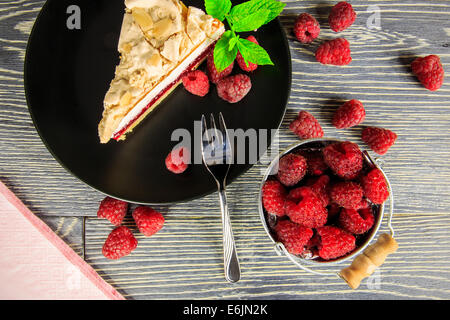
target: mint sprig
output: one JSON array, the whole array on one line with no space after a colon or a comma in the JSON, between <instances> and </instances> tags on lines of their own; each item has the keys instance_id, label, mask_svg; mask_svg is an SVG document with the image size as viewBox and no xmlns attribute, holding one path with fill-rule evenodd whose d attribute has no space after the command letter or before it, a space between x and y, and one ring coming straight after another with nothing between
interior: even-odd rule
<instances>
[{"instance_id":1,"label":"mint sprig","mask_svg":"<svg viewBox=\"0 0 450 320\"><path fill-rule=\"evenodd\" d=\"M238 51L239 51L247 65L250 62L260 65L273 65L269 55L264 48L252 42L245 39L241 39L235 32L245 32L255 30L276 18L281 12L285 6L285 4L275 0L251 0L232 7L231 0L205 0L205 7L208 14L221 21L226 19L229 25L231 30L226 31L216 45L214 51L214 62L217 70L220 72L229 66L235 59Z\"/></svg>"},{"instance_id":2,"label":"mint sprig","mask_svg":"<svg viewBox=\"0 0 450 320\"><path fill-rule=\"evenodd\" d=\"M249 62L260 65L274 65L270 58L269 54L260 46L246 39L239 38L237 42L237 47L243 58L247 66Z\"/></svg>"},{"instance_id":3,"label":"mint sprig","mask_svg":"<svg viewBox=\"0 0 450 320\"><path fill-rule=\"evenodd\" d=\"M265 22L270 13L270 11L266 9L261 9L242 17L237 18L230 13L230 19L232 23L232 29L236 32L246 32L255 30L262 26Z\"/></svg>"},{"instance_id":4,"label":"mint sprig","mask_svg":"<svg viewBox=\"0 0 450 320\"><path fill-rule=\"evenodd\" d=\"M218 41L215 46L214 53L213 52L214 58L214 62L216 69L220 72L227 68L235 59L239 48L235 45L230 47L231 40L234 37L231 30L227 30Z\"/></svg>"},{"instance_id":5,"label":"mint sprig","mask_svg":"<svg viewBox=\"0 0 450 320\"><path fill-rule=\"evenodd\" d=\"M239 20L246 17L251 13L263 9L269 10L269 14L264 22L266 24L274 19L281 13L284 8L286 4L279 1L271 0L251 0L238 5L233 7L230 13L234 18L234 19Z\"/></svg>"}]
</instances>

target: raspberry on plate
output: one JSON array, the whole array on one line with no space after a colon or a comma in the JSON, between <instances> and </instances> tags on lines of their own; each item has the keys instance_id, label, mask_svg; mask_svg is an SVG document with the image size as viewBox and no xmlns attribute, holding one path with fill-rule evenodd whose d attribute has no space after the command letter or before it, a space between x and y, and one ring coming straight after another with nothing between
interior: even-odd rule
<instances>
[{"instance_id":1,"label":"raspberry on plate","mask_svg":"<svg viewBox=\"0 0 450 320\"><path fill-rule=\"evenodd\" d=\"M126 202L109 197L105 197L101 202L97 213L97 217L100 218L108 219L113 225L117 226L121 225L122 222L127 212L128 208L128 203Z\"/></svg>"},{"instance_id":2,"label":"raspberry on plate","mask_svg":"<svg viewBox=\"0 0 450 320\"><path fill-rule=\"evenodd\" d=\"M306 159L302 156L298 154L291 153L284 156L279 160L278 167L278 171L277 175L278 179L283 185L288 186L293 186L303 179L306 173L307 169L307 164Z\"/></svg>"},{"instance_id":3,"label":"raspberry on plate","mask_svg":"<svg viewBox=\"0 0 450 320\"><path fill-rule=\"evenodd\" d=\"M323 150L324 159L327 164L336 174L342 178L350 180L356 178L360 172L363 166L363 159L362 154L358 146L354 143L348 141L344 142L340 142L328 145Z\"/></svg>"},{"instance_id":4,"label":"raspberry on plate","mask_svg":"<svg viewBox=\"0 0 450 320\"><path fill-rule=\"evenodd\" d=\"M371 208L356 210L343 208L340 213L339 219L339 223L340 227L350 233L355 234L362 234L370 230L374 224L375 219Z\"/></svg>"},{"instance_id":5,"label":"raspberry on plate","mask_svg":"<svg viewBox=\"0 0 450 320\"><path fill-rule=\"evenodd\" d=\"M256 70L258 66L259 65L247 61L248 65L248 67L246 64L240 52L238 52L237 55L236 60L240 68L244 71L251 72ZM255 37L252 35L251 35L246 38L246 39L256 44L259 44Z\"/></svg>"},{"instance_id":6,"label":"raspberry on plate","mask_svg":"<svg viewBox=\"0 0 450 320\"><path fill-rule=\"evenodd\" d=\"M284 216L285 214L284 206L285 206L286 191L283 186L279 181L273 180L269 180L264 183L262 190L262 199L263 205L266 210L269 214L273 214L277 216Z\"/></svg>"},{"instance_id":7,"label":"raspberry on plate","mask_svg":"<svg viewBox=\"0 0 450 320\"><path fill-rule=\"evenodd\" d=\"M339 32L344 30L351 26L356 20L356 13L350 3L343 1L338 3L332 8L328 18L329 24L331 29L336 32Z\"/></svg>"},{"instance_id":8,"label":"raspberry on plate","mask_svg":"<svg viewBox=\"0 0 450 320\"><path fill-rule=\"evenodd\" d=\"M340 65L348 65L352 60L351 56L350 45L348 41L344 38L340 38L326 41L320 45L316 52L315 56L317 61L323 64Z\"/></svg>"},{"instance_id":9,"label":"raspberry on plate","mask_svg":"<svg viewBox=\"0 0 450 320\"><path fill-rule=\"evenodd\" d=\"M226 68L221 72L218 72L214 64L213 49L209 55L208 54L207 60L207 64L208 74L209 78L212 83L216 84L222 79L226 77L231 74L234 65L234 61Z\"/></svg>"},{"instance_id":10,"label":"raspberry on plate","mask_svg":"<svg viewBox=\"0 0 450 320\"><path fill-rule=\"evenodd\" d=\"M348 101L338 108L335 113L333 117L332 124L338 129L349 128L357 125L363 122L365 118L365 110L363 104L358 100L355 99Z\"/></svg>"},{"instance_id":11,"label":"raspberry on plate","mask_svg":"<svg viewBox=\"0 0 450 320\"><path fill-rule=\"evenodd\" d=\"M442 85L444 80L444 70L440 60L439 56L435 55L429 55L425 57L420 57L414 60L411 65L413 73L415 74L424 87L431 91L435 91L439 89Z\"/></svg>"},{"instance_id":12,"label":"raspberry on plate","mask_svg":"<svg viewBox=\"0 0 450 320\"><path fill-rule=\"evenodd\" d=\"M311 114L306 111L300 111L297 118L291 123L289 127L291 131L297 135L300 139L319 138L323 137L324 133L322 128L317 120Z\"/></svg>"},{"instance_id":13,"label":"raspberry on plate","mask_svg":"<svg viewBox=\"0 0 450 320\"><path fill-rule=\"evenodd\" d=\"M364 193L362 187L358 183L349 181L351 182L338 182L331 186L330 193L331 200L336 203L342 207L350 209L357 209L361 206L362 198Z\"/></svg>"},{"instance_id":14,"label":"raspberry on plate","mask_svg":"<svg viewBox=\"0 0 450 320\"><path fill-rule=\"evenodd\" d=\"M374 168L362 178L362 181L361 181L365 196L374 204L380 204L384 203L389 196L389 192L388 188L387 183L383 174L378 168Z\"/></svg>"},{"instance_id":15,"label":"raspberry on plate","mask_svg":"<svg viewBox=\"0 0 450 320\"><path fill-rule=\"evenodd\" d=\"M313 233L312 229L302 226L296 224L288 220L280 220L275 227L275 230L279 241L283 243L285 247L291 254L298 255L302 253L305 246L312 237Z\"/></svg>"},{"instance_id":16,"label":"raspberry on plate","mask_svg":"<svg viewBox=\"0 0 450 320\"><path fill-rule=\"evenodd\" d=\"M318 37L320 33L320 26L317 20L311 15L307 13L301 13L297 18L294 25L294 33L298 41L302 43L310 43L314 41Z\"/></svg>"},{"instance_id":17,"label":"raspberry on plate","mask_svg":"<svg viewBox=\"0 0 450 320\"><path fill-rule=\"evenodd\" d=\"M217 84L217 90L219 97L226 101L230 103L236 103L243 99L247 95L250 90L252 86L251 79L247 75L241 74L237 74L235 75L226 77L220 80Z\"/></svg>"},{"instance_id":18,"label":"raspberry on plate","mask_svg":"<svg viewBox=\"0 0 450 320\"><path fill-rule=\"evenodd\" d=\"M323 206L322 202L309 187L301 187L296 189L292 190L286 201L285 208L286 213L292 221L300 225L311 228L316 228L325 225L328 215L327 211Z\"/></svg>"},{"instance_id":19,"label":"raspberry on plate","mask_svg":"<svg viewBox=\"0 0 450 320\"><path fill-rule=\"evenodd\" d=\"M322 176L308 179L305 186L309 186L321 201L324 207L328 206L330 202L329 192L328 191L329 187L330 177L326 175L322 175Z\"/></svg>"},{"instance_id":20,"label":"raspberry on plate","mask_svg":"<svg viewBox=\"0 0 450 320\"><path fill-rule=\"evenodd\" d=\"M381 155L386 154L388 150L395 142L398 136L393 132L387 129L376 127L367 127L362 131L362 135L361 137L364 142L375 152Z\"/></svg>"},{"instance_id":21,"label":"raspberry on plate","mask_svg":"<svg viewBox=\"0 0 450 320\"><path fill-rule=\"evenodd\" d=\"M123 226L119 226L110 233L102 248L102 252L105 257L109 259L118 259L129 254L136 248L138 243L136 239L132 233L127 227Z\"/></svg>"},{"instance_id":22,"label":"raspberry on plate","mask_svg":"<svg viewBox=\"0 0 450 320\"><path fill-rule=\"evenodd\" d=\"M178 174L182 173L188 168L188 164L190 159L190 154L189 150L185 147L181 147L171 151L166 158L165 161L166 166L168 170L176 174Z\"/></svg>"},{"instance_id":23,"label":"raspberry on plate","mask_svg":"<svg viewBox=\"0 0 450 320\"><path fill-rule=\"evenodd\" d=\"M318 246L319 252L319 256L323 259L328 260L337 258L343 256L348 253L354 250L356 246L355 242L356 240L354 236L347 232L337 227L331 226L325 226L317 229L317 232L320 237L320 243Z\"/></svg>"},{"instance_id":24,"label":"raspberry on plate","mask_svg":"<svg viewBox=\"0 0 450 320\"><path fill-rule=\"evenodd\" d=\"M164 224L165 220L161 213L149 207L141 206L135 209L132 214L133 217L140 232L147 237L149 237L161 230Z\"/></svg>"},{"instance_id":25,"label":"raspberry on plate","mask_svg":"<svg viewBox=\"0 0 450 320\"><path fill-rule=\"evenodd\" d=\"M199 70L195 70L189 72L181 78L184 86L186 90L195 95L201 96L202 97L206 95L209 91L210 86L209 81L207 75L203 72Z\"/></svg>"},{"instance_id":26,"label":"raspberry on plate","mask_svg":"<svg viewBox=\"0 0 450 320\"><path fill-rule=\"evenodd\" d=\"M325 162L323 158L323 155L321 151L314 151L302 150L298 152L300 155L304 156L307 162L307 169L308 167L307 173L314 176L319 176L323 174L328 168L328 166Z\"/></svg>"}]
</instances>

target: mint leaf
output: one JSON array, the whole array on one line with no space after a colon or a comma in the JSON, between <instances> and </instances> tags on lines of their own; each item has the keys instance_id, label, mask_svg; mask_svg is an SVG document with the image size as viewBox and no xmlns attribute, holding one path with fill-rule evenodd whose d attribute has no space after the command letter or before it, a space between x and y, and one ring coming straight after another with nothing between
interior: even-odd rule
<instances>
[{"instance_id":1,"label":"mint leaf","mask_svg":"<svg viewBox=\"0 0 450 320\"><path fill-rule=\"evenodd\" d=\"M232 37L229 42L229 46L228 50L231 51L232 51L238 41L239 37L240 36L234 36L236 37Z\"/></svg>"},{"instance_id":2,"label":"mint leaf","mask_svg":"<svg viewBox=\"0 0 450 320\"><path fill-rule=\"evenodd\" d=\"M216 44L214 50L214 63L217 70L221 72L229 66L235 59L237 54L238 48L236 45L232 46L231 50L229 50L230 46L230 41L235 37L231 30L227 30L222 36ZM239 42L235 43L238 44Z\"/></svg>"},{"instance_id":3,"label":"mint leaf","mask_svg":"<svg viewBox=\"0 0 450 320\"><path fill-rule=\"evenodd\" d=\"M247 66L249 62L260 65L274 65L265 49L258 45L246 39L239 39L236 45L244 60Z\"/></svg>"},{"instance_id":4,"label":"mint leaf","mask_svg":"<svg viewBox=\"0 0 450 320\"><path fill-rule=\"evenodd\" d=\"M271 21L277 17L281 13L284 8L286 4L279 1L273 0L251 0L235 6L234 6L230 12L230 16L232 16L234 21L238 21L244 18L250 14L257 11L261 9L265 9L270 11L266 19L263 24L265 24Z\"/></svg>"},{"instance_id":5,"label":"mint leaf","mask_svg":"<svg viewBox=\"0 0 450 320\"><path fill-rule=\"evenodd\" d=\"M230 10L232 5L231 0L205 0L205 6L207 14L208 14L217 19L221 21L223 21L225 17L225 15L229 13Z\"/></svg>"},{"instance_id":6,"label":"mint leaf","mask_svg":"<svg viewBox=\"0 0 450 320\"><path fill-rule=\"evenodd\" d=\"M270 13L270 10L264 9L260 9L243 17L238 19L236 19L231 13L230 18L231 18L234 31L239 32L243 32L252 31L257 29L263 25L267 19Z\"/></svg>"}]
</instances>

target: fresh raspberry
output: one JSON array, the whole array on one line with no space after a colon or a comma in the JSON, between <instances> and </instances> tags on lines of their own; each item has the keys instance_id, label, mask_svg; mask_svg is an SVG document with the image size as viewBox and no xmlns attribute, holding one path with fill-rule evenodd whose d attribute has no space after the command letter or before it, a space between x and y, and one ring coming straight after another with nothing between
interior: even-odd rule
<instances>
[{"instance_id":1,"label":"fresh raspberry","mask_svg":"<svg viewBox=\"0 0 450 320\"><path fill-rule=\"evenodd\" d=\"M310 196L317 197L316 193L309 187L307 186L301 186L303 187L298 187L291 190L289 192L285 200L289 200L296 203L300 202L304 197L308 197Z\"/></svg>"},{"instance_id":2,"label":"fresh raspberry","mask_svg":"<svg viewBox=\"0 0 450 320\"><path fill-rule=\"evenodd\" d=\"M209 81L207 75L203 72L199 70L196 70L189 72L181 78L184 86L186 90L195 95L201 96L202 97L206 95L209 91L210 85L209 86Z\"/></svg>"},{"instance_id":3,"label":"fresh raspberry","mask_svg":"<svg viewBox=\"0 0 450 320\"><path fill-rule=\"evenodd\" d=\"M306 186L310 187L312 190L321 201L324 207L328 206L330 199L328 190L329 188L330 177L326 175L321 175L323 176L308 179L307 183L306 181Z\"/></svg>"},{"instance_id":4,"label":"fresh raspberry","mask_svg":"<svg viewBox=\"0 0 450 320\"><path fill-rule=\"evenodd\" d=\"M282 157L279 161L277 177L282 184L286 186L292 186L296 184L301 180L302 180L305 175L307 171L307 164L306 160L303 156L296 154L292 153Z\"/></svg>"},{"instance_id":5,"label":"fresh raspberry","mask_svg":"<svg viewBox=\"0 0 450 320\"><path fill-rule=\"evenodd\" d=\"M109 259L118 259L129 254L136 248L138 243L136 239L132 233L127 227L123 226L119 226L110 233L105 242L103 246L102 252L105 257Z\"/></svg>"},{"instance_id":6,"label":"fresh raspberry","mask_svg":"<svg viewBox=\"0 0 450 320\"><path fill-rule=\"evenodd\" d=\"M389 192L387 184L384 175L379 169L375 168L362 178L362 185L365 195L372 203L376 204L380 204L384 203L389 196Z\"/></svg>"},{"instance_id":7,"label":"fresh raspberry","mask_svg":"<svg viewBox=\"0 0 450 320\"><path fill-rule=\"evenodd\" d=\"M444 70L439 57L436 55L431 55L424 57L415 59L411 65L413 73L417 76L419 80L423 85L423 86L431 91L435 91L439 89L442 85L444 80Z\"/></svg>"},{"instance_id":8,"label":"fresh raspberry","mask_svg":"<svg viewBox=\"0 0 450 320\"><path fill-rule=\"evenodd\" d=\"M248 63L248 67L246 64L240 52L238 52L237 55L236 60L240 68L244 71L251 72L257 69L258 65L247 61ZM256 44L259 44L255 37L252 35L251 35L246 38L246 39Z\"/></svg>"},{"instance_id":9,"label":"fresh raspberry","mask_svg":"<svg viewBox=\"0 0 450 320\"><path fill-rule=\"evenodd\" d=\"M336 32L339 32L344 30L351 26L356 20L356 13L350 3L343 1L338 3L332 8L328 18L329 24L331 29Z\"/></svg>"},{"instance_id":10,"label":"fresh raspberry","mask_svg":"<svg viewBox=\"0 0 450 320\"><path fill-rule=\"evenodd\" d=\"M176 174L178 174L182 173L187 169L190 158L190 153L188 149L184 147L180 147L171 151L166 158L165 161L166 166L168 170Z\"/></svg>"},{"instance_id":11,"label":"fresh raspberry","mask_svg":"<svg viewBox=\"0 0 450 320\"><path fill-rule=\"evenodd\" d=\"M312 238L310 239L306 245L304 250L301 256L303 258L313 259L319 257L318 252L317 246L320 245L320 237L315 231L314 234Z\"/></svg>"},{"instance_id":12,"label":"fresh raspberry","mask_svg":"<svg viewBox=\"0 0 450 320\"><path fill-rule=\"evenodd\" d=\"M319 35L320 31L320 26L317 20L311 15L307 13L301 13L297 18L294 25L294 33L298 41L302 43L310 43L314 41Z\"/></svg>"},{"instance_id":13,"label":"fresh raspberry","mask_svg":"<svg viewBox=\"0 0 450 320\"><path fill-rule=\"evenodd\" d=\"M331 186L330 193L331 200L336 203L342 207L350 209L358 209L362 203L363 191L362 187L358 183L352 182L339 182Z\"/></svg>"},{"instance_id":14,"label":"fresh raspberry","mask_svg":"<svg viewBox=\"0 0 450 320\"><path fill-rule=\"evenodd\" d=\"M288 220L283 220L278 222L275 228L276 233L279 240L283 243L285 247L291 254L298 255L302 253L305 246L312 237L313 233L312 229L302 226L296 224Z\"/></svg>"},{"instance_id":15,"label":"fresh raspberry","mask_svg":"<svg viewBox=\"0 0 450 320\"><path fill-rule=\"evenodd\" d=\"M363 166L363 159L362 154L358 146L354 143L347 141L345 142L340 142L328 145L323 150L324 159L328 166L339 176L345 179L349 179L350 180L356 178L360 172Z\"/></svg>"},{"instance_id":16,"label":"fresh raspberry","mask_svg":"<svg viewBox=\"0 0 450 320\"><path fill-rule=\"evenodd\" d=\"M328 221L335 218L340 213L341 209L341 207L337 204L333 202L327 207L328 213Z\"/></svg>"},{"instance_id":17,"label":"fresh raspberry","mask_svg":"<svg viewBox=\"0 0 450 320\"><path fill-rule=\"evenodd\" d=\"M285 214L284 208L286 195L286 191L281 183L275 180L270 180L265 182L262 191L262 199L263 205L266 210L269 214L273 214L277 216L284 216Z\"/></svg>"},{"instance_id":18,"label":"fresh raspberry","mask_svg":"<svg viewBox=\"0 0 450 320\"><path fill-rule=\"evenodd\" d=\"M332 122L334 126L338 129L349 128L357 125L362 123L365 118L365 110L363 104L359 101L355 99L348 101L338 108L335 113Z\"/></svg>"},{"instance_id":19,"label":"fresh raspberry","mask_svg":"<svg viewBox=\"0 0 450 320\"><path fill-rule=\"evenodd\" d=\"M229 76L220 80L217 84L217 91L220 98L231 103L236 103L243 99L247 95L250 90L252 86L251 79L247 75L241 74L236 74L238 75Z\"/></svg>"},{"instance_id":20,"label":"fresh raspberry","mask_svg":"<svg viewBox=\"0 0 450 320\"><path fill-rule=\"evenodd\" d=\"M320 243L318 246L319 252L319 256L323 259L328 260L337 258L342 256L354 250L356 246L355 242L356 240L354 236L344 230L337 227L331 226L325 226L317 229L317 232L320 237Z\"/></svg>"},{"instance_id":21,"label":"fresh raspberry","mask_svg":"<svg viewBox=\"0 0 450 320\"><path fill-rule=\"evenodd\" d=\"M122 222L127 212L128 208L128 203L120 200L114 199L110 197L105 197L101 202L97 213L97 217L100 218L108 219L113 225L117 226L121 225Z\"/></svg>"},{"instance_id":22,"label":"fresh raspberry","mask_svg":"<svg viewBox=\"0 0 450 320\"><path fill-rule=\"evenodd\" d=\"M372 206L370 204L366 199L363 198L356 208L353 208L357 210L362 209L366 209Z\"/></svg>"},{"instance_id":23,"label":"fresh raspberry","mask_svg":"<svg viewBox=\"0 0 450 320\"><path fill-rule=\"evenodd\" d=\"M226 68L221 72L218 72L214 64L213 51L208 55L207 60L207 64L208 74L209 78L212 83L216 84L222 79L226 77L231 74L234 65L234 61Z\"/></svg>"},{"instance_id":24,"label":"fresh raspberry","mask_svg":"<svg viewBox=\"0 0 450 320\"><path fill-rule=\"evenodd\" d=\"M358 210L342 208L339 218L339 224L341 228L350 233L355 234L362 234L368 231L372 228L375 219L371 208Z\"/></svg>"},{"instance_id":25,"label":"fresh raspberry","mask_svg":"<svg viewBox=\"0 0 450 320\"><path fill-rule=\"evenodd\" d=\"M306 111L300 111L298 117L289 126L290 130L294 133L301 139L318 138L323 137L324 133L322 128L317 120L311 114Z\"/></svg>"},{"instance_id":26,"label":"fresh raspberry","mask_svg":"<svg viewBox=\"0 0 450 320\"><path fill-rule=\"evenodd\" d=\"M305 247L309 249L316 248L320 245L320 237L316 232L311 239L308 242L305 246Z\"/></svg>"},{"instance_id":27,"label":"fresh raspberry","mask_svg":"<svg viewBox=\"0 0 450 320\"><path fill-rule=\"evenodd\" d=\"M140 232L147 237L149 237L161 230L164 224L165 220L161 213L153 209L148 207L140 206L135 209L132 214L133 217Z\"/></svg>"},{"instance_id":28,"label":"fresh raspberry","mask_svg":"<svg viewBox=\"0 0 450 320\"><path fill-rule=\"evenodd\" d=\"M398 136L393 132L387 129L376 127L366 127L362 132L362 140L375 152L383 156L388 150L395 142Z\"/></svg>"},{"instance_id":29,"label":"fresh raspberry","mask_svg":"<svg viewBox=\"0 0 450 320\"><path fill-rule=\"evenodd\" d=\"M308 167L307 173L311 175L318 176L322 175L328 168L328 166L325 162L321 151L308 151L302 150L298 152L300 155L304 156L307 161L307 169Z\"/></svg>"},{"instance_id":30,"label":"fresh raspberry","mask_svg":"<svg viewBox=\"0 0 450 320\"><path fill-rule=\"evenodd\" d=\"M315 56L317 61L323 64L340 65L348 65L352 60L351 56L350 45L348 41L344 38L339 38L337 39L329 40L320 45L316 52Z\"/></svg>"},{"instance_id":31,"label":"fresh raspberry","mask_svg":"<svg viewBox=\"0 0 450 320\"><path fill-rule=\"evenodd\" d=\"M293 198L292 193L286 201L285 208L286 213L293 222L297 223L306 227L312 228L316 228L325 225L327 218L327 211L323 206L321 201L309 187L301 187L290 191L298 193L294 196L298 197L297 201L289 200Z\"/></svg>"}]
</instances>

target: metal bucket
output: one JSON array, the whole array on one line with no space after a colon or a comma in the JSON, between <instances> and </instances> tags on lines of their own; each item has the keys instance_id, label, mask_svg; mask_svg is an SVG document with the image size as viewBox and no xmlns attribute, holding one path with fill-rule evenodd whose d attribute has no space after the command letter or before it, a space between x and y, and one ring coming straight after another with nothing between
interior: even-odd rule
<instances>
[{"instance_id":1,"label":"metal bucket","mask_svg":"<svg viewBox=\"0 0 450 320\"><path fill-rule=\"evenodd\" d=\"M261 221L267 234L273 243L274 248L278 255L285 255L295 264L302 269L311 273L319 275L336 275L340 276L338 272L318 272L309 268L313 266L328 266L337 264L351 260L362 253L375 237L381 225L385 211L385 204L375 206L374 213L376 219L374 225L369 233L365 235L357 244L357 248L349 254L340 258L328 261L313 259L306 259L289 253L281 242L276 241L273 232L268 224L276 222L276 217L265 212L262 202L262 188L268 177L276 173L278 166L278 162L280 158L289 153L305 149L321 149L329 144L344 141L330 138L316 138L314 139L308 139L289 147L283 151L276 157L272 161L268 167L263 177L260 187L258 205ZM392 237L394 237L394 231L391 224L394 204L392 190L388 179L381 167L381 161L372 159L366 151L363 152L364 165L370 168L378 168L383 174L387 183L389 194L389 210L388 225Z\"/></svg>"}]
</instances>

